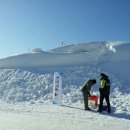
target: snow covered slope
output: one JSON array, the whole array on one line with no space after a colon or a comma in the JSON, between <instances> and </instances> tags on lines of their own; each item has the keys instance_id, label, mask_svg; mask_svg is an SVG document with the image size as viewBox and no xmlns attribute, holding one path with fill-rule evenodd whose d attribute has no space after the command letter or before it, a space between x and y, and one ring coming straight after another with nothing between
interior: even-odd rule
<instances>
[{"instance_id":1,"label":"snow covered slope","mask_svg":"<svg viewBox=\"0 0 130 130\"><path fill-rule=\"evenodd\" d=\"M56 130L67 130L81 130L87 128L91 130L110 130L108 129L115 130L119 129L120 130L129 129L130 125L130 87L129 78L130 68L129 70L130 62L130 42L112 42L109 41L105 42L97 42L85 43L74 45L70 45L54 49L47 52L42 51L41 49L37 49L31 53L21 54L0 59L0 118L0 130L38 130ZM85 81L91 78L95 78L97 80L97 84L92 87L93 94L99 95L99 79L102 72L106 73L110 77L111 83L111 89L110 100L113 113L109 115L105 113L101 114L98 113L94 110L89 112L84 110L82 93L81 92L81 88ZM55 71L62 72L63 82L63 106L57 106L52 103L53 75Z\"/></svg>"},{"instance_id":2,"label":"snow covered slope","mask_svg":"<svg viewBox=\"0 0 130 130\"><path fill-rule=\"evenodd\" d=\"M49 52L37 51L34 53L22 54L0 59L0 68L1 66L0 73L0 98L7 101L19 102L24 101L39 100L50 99L52 98L53 74L56 71L62 72L63 74L64 100L64 101L69 102L75 102L82 99L81 98L80 88L86 80L92 78L96 78L99 84L99 76L102 71L108 74L111 80L112 85L111 90L114 91L118 87L119 91L130 92L130 89L126 86L129 86L129 76L130 70L129 68L130 64L130 60L129 53L130 46L129 42L106 42L97 42L85 43L74 45L70 45L59 48L54 49ZM93 91L98 92L98 87ZM124 87L126 87L125 89L129 91L124 91Z\"/></svg>"},{"instance_id":3,"label":"snow covered slope","mask_svg":"<svg viewBox=\"0 0 130 130\"><path fill-rule=\"evenodd\" d=\"M83 106L79 106L79 104L76 105L78 106L58 106L54 105L36 104L7 104L3 103L1 105L4 110L5 111L0 111L0 129L3 130L87 130L129 130L130 126L130 124L129 115L121 114L116 114L116 113L108 115L104 113L105 114L100 114L96 112L92 111L86 111L82 110Z\"/></svg>"},{"instance_id":4,"label":"snow covered slope","mask_svg":"<svg viewBox=\"0 0 130 130\"><path fill-rule=\"evenodd\" d=\"M123 79L128 85L129 81L129 77L126 75L129 75L130 71L129 67L130 65L130 42L108 41L104 41L106 42L97 42L83 43L75 45L70 45L62 47L57 48L49 51L50 52L39 51L39 52L27 53L16 55L0 59L0 68L5 68L13 69L11 68L18 69L28 69L33 68L41 71L41 69L47 72L52 71L52 72L57 71L62 71L65 66L82 65L93 65L101 67L105 71L109 72L113 74L122 80Z\"/></svg>"},{"instance_id":5,"label":"snow covered slope","mask_svg":"<svg viewBox=\"0 0 130 130\"><path fill-rule=\"evenodd\" d=\"M96 42L94 43L88 43L73 45L71 45L55 49L54 49L50 52L42 52L32 53L28 53L12 56L6 58L0 59L0 68L22 68L39 67L58 66L74 65L78 65L89 64L95 65L99 64L103 62L114 62L130 60L130 57L128 56L130 52L128 51L130 47L129 42Z\"/></svg>"}]
</instances>

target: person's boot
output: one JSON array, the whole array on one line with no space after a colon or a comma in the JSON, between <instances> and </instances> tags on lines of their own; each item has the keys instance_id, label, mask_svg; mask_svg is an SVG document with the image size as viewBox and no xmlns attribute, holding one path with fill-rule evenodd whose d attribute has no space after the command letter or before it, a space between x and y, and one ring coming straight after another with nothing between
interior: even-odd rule
<instances>
[{"instance_id":1,"label":"person's boot","mask_svg":"<svg viewBox=\"0 0 130 130\"><path fill-rule=\"evenodd\" d=\"M86 110L92 110L88 107L86 108L84 109Z\"/></svg>"},{"instance_id":2,"label":"person's boot","mask_svg":"<svg viewBox=\"0 0 130 130\"><path fill-rule=\"evenodd\" d=\"M108 109L108 113L111 113L111 109L109 107Z\"/></svg>"},{"instance_id":3,"label":"person's boot","mask_svg":"<svg viewBox=\"0 0 130 130\"><path fill-rule=\"evenodd\" d=\"M109 103L108 105L108 110L107 108L109 114L110 112L111 114L111 108Z\"/></svg>"},{"instance_id":4,"label":"person's boot","mask_svg":"<svg viewBox=\"0 0 130 130\"><path fill-rule=\"evenodd\" d=\"M100 113L103 111L99 109L96 111Z\"/></svg>"},{"instance_id":5,"label":"person's boot","mask_svg":"<svg viewBox=\"0 0 130 130\"><path fill-rule=\"evenodd\" d=\"M97 111L97 112L101 113L102 112L101 105L99 105L99 107Z\"/></svg>"}]
</instances>

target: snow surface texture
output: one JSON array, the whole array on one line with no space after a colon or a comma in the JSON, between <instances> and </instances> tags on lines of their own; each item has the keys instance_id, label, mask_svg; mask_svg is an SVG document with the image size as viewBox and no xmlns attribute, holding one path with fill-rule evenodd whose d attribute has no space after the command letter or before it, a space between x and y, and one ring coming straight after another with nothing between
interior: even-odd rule
<instances>
[{"instance_id":1,"label":"snow surface texture","mask_svg":"<svg viewBox=\"0 0 130 130\"><path fill-rule=\"evenodd\" d=\"M129 78L130 68L129 70L130 62L130 42L112 42L108 41L108 42L85 43L81 44L64 46L64 47L54 49L48 52L43 52L40 48L36 49L33 53L29 53L12 56L6 58L0 59L0 116L0 130L44 130L80 130L84 129L97 130L122 130L130 128L130 89ZM93 78L97 79L97 84L92 87L93 94L99 95L98 91L99 85L100 73L104 72L109 75L111 82L111 92L110 99L113 112L109 115L106 113L100 114L95 111L96 107L92 112L84 111L83 100L82 96L81 91L82 86L87 79ZM53 76L55 71L61 72L63 79L63 106L57 106L52 104Z\"/></svg>"}]
</instances>

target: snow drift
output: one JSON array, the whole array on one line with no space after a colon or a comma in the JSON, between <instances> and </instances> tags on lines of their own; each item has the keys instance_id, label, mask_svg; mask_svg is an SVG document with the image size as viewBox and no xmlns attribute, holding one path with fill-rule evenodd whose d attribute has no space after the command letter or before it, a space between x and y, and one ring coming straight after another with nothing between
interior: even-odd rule
<instances>
[{"instance_id":1,"label":"snow drift","mask_svg":"<svg viewBox=\"0 0 130 130\"><path fill-rule=\"evenodd\" d=\"M54 49L47 52L42 51L38 49L32 53L21 54L0 59L0 99L7 101L19 102L26 101L34 101L39 100L41 101L50 99L51 101L52 97L53 75L55 71L62 72L63 80L63 94L64 102L71 102L69 103L76 102L82 100L82 96L80 90L84 82L88 79L92 78L96 78L99 85L99 76L102 71L108 74L111 80L112 85L111 89L113 92L117 91L123 91L127 94L130 90L127 86L129 86L129 76L130 70L129 68L130 64L130 60L129 53L130 46L129 42L112 42L106 41L108 42L97 42L85 43L74 45L70 45ZM98 87L94 87L94 91L98 94Z\"/></svg>"},{"instance_id":2,"label":"snow drift","mask_svg":"<svg viewBox=\"0 0 130 130\"><path fill-rule=\"evenodd\" d=\"M57 66L73 65L77 65L90 64L95 65L99 64L103 62L118 62L123 61L130 60L129 53L130 53L129 50L130 47L129 42L97 42L93 43L86 43L74 45L71 45L55 49L51 50L50 52L36 51L32 53L18 54L20 55L11 56L6 58L0 59L0 68L23 68L38 67Z\"/></svg>"},{"instance_id":3,"label":"snow drift","mask_svg":"<svg viewBox=\"0 0 130 130\"><path fill-rule=\"evenodd\" d=\"M116 76L121 79L125 80L125 83L129 84L129 77L126 75L129 75L130 71L129 67L130 65L130 42L112 41L107 41L103 42L95 42L85 43L74 45L68 45L66 46L53 49L47 52L41 51L43 49L35 49L39 51L33 51L33 53L25 53L0 59L0 68L9 69L28 69L33 68L33 70L38 70L40 71L45 70L46 72L53 71L51 72L58 71L62 71L65 66L84 65L93 65L101 67L105 71L112 73Z\"/></svg>"},{"instance_id":4,"label":"snow drift","mask_svg":"<svg viewBox=\"0 0 130 130\"><path fill-rule=\"evenodd\" d=\"M91 130L99 130L103 128L107 130L111 129L114 130L120 129L121 130L125 129L129 129L130 125L130 115L130 95L129 78L130 68L129 70L130 62L129 52L130 48L130 42L112 42L109 41L105 42L97 42L85 43L74 45L70 45L54 49L46 52L41 49L37 48L31 53L26 53L8 57L0 59L0 120L3 120L0 123L0 129L9 130L7 129L18 130L29 130L27 129L33 130L37 129L41 130L46 129L50 130L55 129L59 130L63 129L73 130L71 129L78 130L85 129L87 128ZM92 87L93 94L99 95L98 89L99 87L99 76L101 72L107 73L110 78L111 82L111 89L110 100L113 114L107 115L106 113L100 114L95 111L88 112L83 110L83 100L81 92L81 88L85 81L91 78L97 79L97 84ZM52 104L53 75L55 71L61 72L63 79L63 106L56 106ZM89 125L85 126L87 121Z\"/></svg>"}]
</instances>

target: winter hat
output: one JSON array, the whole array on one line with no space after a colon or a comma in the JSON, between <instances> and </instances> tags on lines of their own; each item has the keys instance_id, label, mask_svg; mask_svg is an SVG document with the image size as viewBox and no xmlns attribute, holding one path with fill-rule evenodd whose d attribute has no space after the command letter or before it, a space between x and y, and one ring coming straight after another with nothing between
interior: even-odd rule
<instances>
[{"instance_id":1,"label":"winter hat","mask_svg":"<svg viewBox=\"0 0 130 130\"><path fill-rule=\"evenodd\" d=\"M102 73L99 75L104 77L107 76L103 73Z\"/></svg>"},{"instance_id":2,"label":"winter hat","mask_svg":"<svg viewBox=\"0 0 130 130\"><path fill-rule=\"evenodd\" d=\"M108 78L108 76L106 74L102 73L100 75L101 77Z\"/></svg>"}]
</instances>

